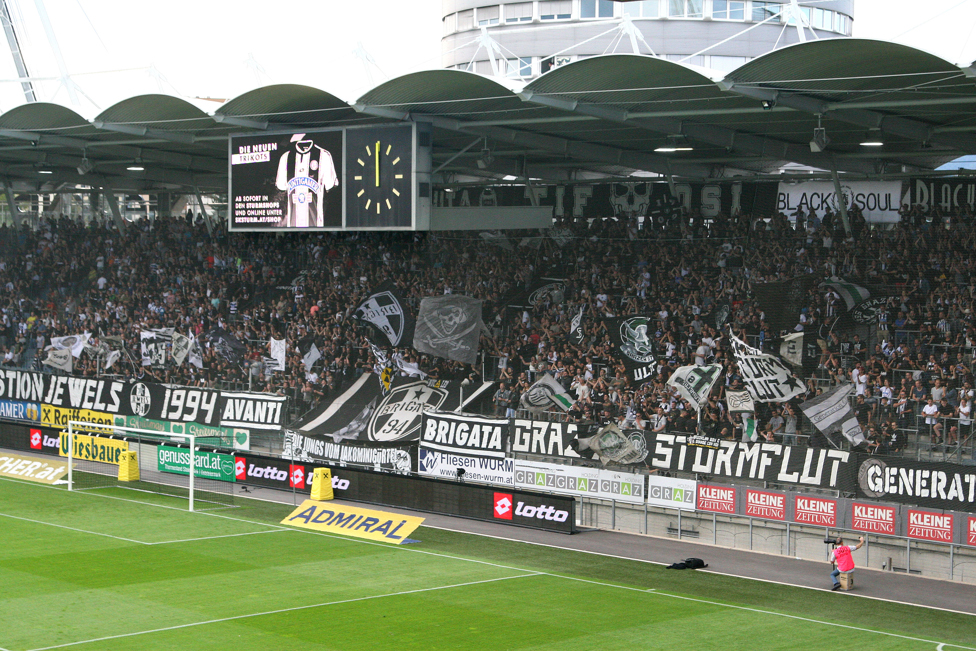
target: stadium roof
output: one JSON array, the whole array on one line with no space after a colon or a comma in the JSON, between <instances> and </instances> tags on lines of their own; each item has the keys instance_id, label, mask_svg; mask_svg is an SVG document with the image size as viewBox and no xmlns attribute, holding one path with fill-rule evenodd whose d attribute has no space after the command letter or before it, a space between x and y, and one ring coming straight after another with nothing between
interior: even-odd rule
<instances>
[{"instance_id":1,"label":"stadium roof","mask_svg":"<svg viewBox=\"0 0 976 651\"><path fill-rule=\"evenodd\" d=\"M559 67L528 83L445 69L407 74L375 87L352 104L316 88L294 85L260 87L229 101L210 114L188 101L167 95L142 95L118 102L90 121L57 104L29 103L0 114L0 175L18 191L49 191L84 185L143 192L168 191L226 191L228 134L283 129L309 129L414 119L433 123L435 184L474 179L534 178L553 181L627 177L636 173L667 174L694 179L723 178L777 173L787 162L867 178L925 172L965 154L976 154L976 67L962 68L920 50L888 42L857 39L833 39L803 43L771 52L726 75L654 57L623 54L592 57ZM809 144L819 123L830 142L822 152L812 152ZM482 148L492 150L491 163L485 164ZM883 146L862 146L868 140L883 142Z\"/></svg>"}]
</instances>

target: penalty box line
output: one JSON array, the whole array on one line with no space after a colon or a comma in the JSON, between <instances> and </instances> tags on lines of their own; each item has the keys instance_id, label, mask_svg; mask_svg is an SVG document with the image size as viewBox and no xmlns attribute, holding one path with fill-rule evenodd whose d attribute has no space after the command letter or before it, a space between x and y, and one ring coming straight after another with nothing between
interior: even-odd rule
<instances>
[{"instance_id":1,"label":"penalty box line","mask_svg":"<svg viewBox=\"0 0 976 651\"><path fill-rule=\"evenodd\" d=\"M233 537L285 532L294 530L284 528L277 528L258 531L229 534L183 539L154 542L148 542L114 535L101 532L92 531L60 524L47 522L8 514L0 513L0 517L4 517L21 521L64 529L85 534L111 538L117 540L140 545L150 546L191 542ZM1 647L0 651L4 651Z\"/></svg>"},{"instance_id":2,"label":"penalty box line","mask_svg":"<svg viewBox=\"0 0 976 651\"><path fill-rule=\"evenodd\" d=\"M30 651L46 651L80 645L170 631L265 616L310 609L365 601L377 599L444 590L542 575L545 573L531 572L526 574L475 581L375 595L366 596L328 602L233 616L183 624L136 632L122 634L37 648Z\"/></svg>"}]
</instances>

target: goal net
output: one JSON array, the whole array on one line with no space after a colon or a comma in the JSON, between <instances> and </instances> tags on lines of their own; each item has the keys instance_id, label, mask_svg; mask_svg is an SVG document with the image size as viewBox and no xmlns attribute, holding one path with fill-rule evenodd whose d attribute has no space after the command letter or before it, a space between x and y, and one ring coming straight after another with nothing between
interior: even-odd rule
<instances>
[{"instance_id":1,"label":"goal net","mask_svg":"<svg viewBox=\"0 0 976 651\"><path fill-rule=\"evenodd\" d=\"M110 426L81 421L70 421L66 429L61 432L60 454L68 459L67 485L70 491L97 491L133 499L140 493L138 500L177 506L193 511L234 506L235 459L233 452L209 445L201 446L195 435L166 433L121 426Z\"/></svg>"}]
</instances>

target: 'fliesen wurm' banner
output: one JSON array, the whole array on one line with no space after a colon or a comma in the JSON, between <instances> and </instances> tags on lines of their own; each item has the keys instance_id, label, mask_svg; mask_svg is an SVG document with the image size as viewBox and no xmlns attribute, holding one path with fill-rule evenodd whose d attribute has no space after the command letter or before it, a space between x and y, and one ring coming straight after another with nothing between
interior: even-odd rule
<instances>
[{"instance_id":1,"label":"'fliesen wurm' banner","mask_svg":"<svg viewBox=\"0 0 976 651\"><path fill-rule=\"evenodd\" d=\"M513 460L506 457L509 435L509 421L505 419L491 419L472 416L441 413L428 413L423 416L418 457L418 467L421 475L484 483L513 486Z\"/></svg>"}]
</instances>

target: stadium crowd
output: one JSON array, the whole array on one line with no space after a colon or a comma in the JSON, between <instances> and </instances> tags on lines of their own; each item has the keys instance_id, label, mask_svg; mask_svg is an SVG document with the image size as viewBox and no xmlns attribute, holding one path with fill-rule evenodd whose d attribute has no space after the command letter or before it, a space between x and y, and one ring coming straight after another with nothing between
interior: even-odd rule
<instances>
[{"instance_id":1,"label":"stadium crowd","mask_svg":"<svg viewBox=\"0 0 976 651\"><path fill-rule=\"evenodd\" d=\"M5 366L39 368L52 337L91 332L93 346L103 341L121 342L127 352L110 366L91 349L74 360L73 374L105 373L191 385L243 388L291 395L304 409L336 395L359 375L376 367L365 329L352 320L356 308L384 279L391 279L414 310L422 297L456 292L482 299L490 336L482 336L483 365L467 366L401 349L406 361L439 378L483 377L506 383L495 395L495 408L506 414L541 372L551 372L578 400L568 417L659 431L692 431L696 415L664 384L672 368L714 361L725 364L724 387L742 385L729 353L724 324L755 345L768 347L774 337L752 291L757 284L809 274L880 288L889 299L872 326L849 331L832 327L846 307L837 293L814 282L795 327L824 342L817 370L807 377L808 397L845 381L855 385L855 410L875 450L896 450L905 445L903 429L915 427L918 415L932 444L952 444L972 436L972 349L976 344L973 273L976 233L970 215L944 215L916 207L890 228L870 228L854 213L852 237L846 237L840 218L829 214L719 217L711 221L669 219L639 228L636 218L561 222L559 229L573 238L519 231L484 237L477 232L411 233L211 234L191 215L131 223L122 234L110 223L45 218L38 229L0 227L0 348ZM638 314L654 317L657 362L650 380L634 385L616 357L602 318ZM203 365L141 366L140 331L166 327L195 336L202 347ZM763 406L757 414L758 434L768 440L795 442L801 419L797 398L791 404ZM742 420L726 411L720 389L701 413L704 431L726 438L745 437ZM563 292L524 309L509 304L545 276L566 279ZM270 372L264 363L270 337L288 340L285 371ZM244 344L240 357L223 356L205 335L220 328ZM569 337L569 322L583 308L584 343L576 346ZM309 370L303 363L303 355L313 341L323 357Z\"/></svg>"}]
</instances>

